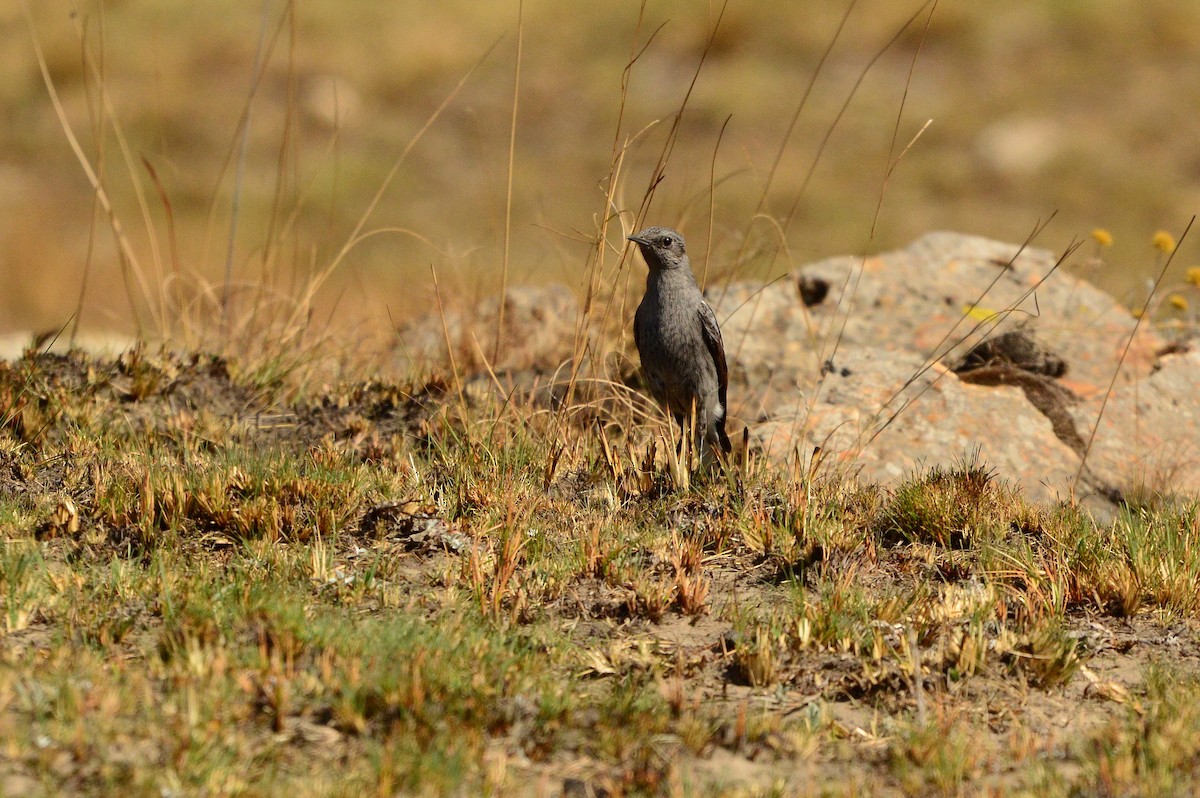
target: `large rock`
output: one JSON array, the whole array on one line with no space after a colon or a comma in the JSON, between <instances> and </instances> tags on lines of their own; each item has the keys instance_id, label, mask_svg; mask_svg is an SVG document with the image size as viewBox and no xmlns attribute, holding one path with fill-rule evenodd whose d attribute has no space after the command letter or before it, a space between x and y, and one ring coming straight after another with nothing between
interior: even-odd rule
<instances>
[{"instance_id":1,"label":"large rock","mask_svg":"<svg viewBox=\"0 0 1200 798\"><path fill-rule=\"evenodd\" d=\"M1165 342L1109 295L1058 267L1052 253L963 235L934 232L902 250L868 258L842 257L815 263L770 286L742 283L709 292L723 326L734 382L730 389L732 413L748 422L752 435L771 459L809 455L815 446L870 479L893 483L916 468L959 463L976 452L1001 475L1017 480L1033 498L1114 497L1142 487L1200 492L1200 466L1191 461L1199 443L1196 354L1155 359ZM1019 329L1067 365L1037 372L1003 363L958 375L949 370L982 341ZM1109 384L1115 385L1091 448L1087 444Z\"/></svg>"},{"instance_id":2,"label":"large rock","mask_svg":"<svg viewBox=\"0 0 1200 798\"><path fill-rule=\"evenodd\" d=\"M821 446L826 462L874 483L894 484L922 468L969 461L975 455L1002 476L1021 475L1027 495L1038 500L1052 500L1073 480L1079 462L1072 449L1057 438L1049 419L1032 405L1018 386L986 387L964 383L941 367L927 368L921 355L849 344L838 357L837 367L807 394L798 392L790 403L782 395L775 397L774 412L750 428L765 455L776 461L792 456L809 456L814 446Z\"/></svg>"}]
</instances>

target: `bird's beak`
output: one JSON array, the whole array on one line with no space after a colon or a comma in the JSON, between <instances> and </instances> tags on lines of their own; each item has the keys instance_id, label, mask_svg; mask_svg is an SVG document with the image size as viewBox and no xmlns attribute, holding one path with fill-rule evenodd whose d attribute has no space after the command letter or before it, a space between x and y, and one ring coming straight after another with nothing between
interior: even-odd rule
<instances>
[{"instance_id":1,"label":"bird's beak","mask_svg":"<svg viewBox=\"0 0 1200 798\"><path fill-rule=\"evenodd\" d=\"M640 238L635 235L627 237L627 240L631 241L640 245L649 245L650 242L645 239Z\"/></svg>"}]
</instances>

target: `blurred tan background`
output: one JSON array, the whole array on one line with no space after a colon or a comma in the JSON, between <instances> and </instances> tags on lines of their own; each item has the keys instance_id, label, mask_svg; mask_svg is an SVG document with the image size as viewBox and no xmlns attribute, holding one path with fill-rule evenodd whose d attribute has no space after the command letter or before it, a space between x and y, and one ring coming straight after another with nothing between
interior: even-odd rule
<instances>
[{"instance_id":1,"label":"blurred tan background","mask_svg":"<svg viewBox=\"0 0 1200 798\"><path fill-rule=\"evenodd\" d=\"M950 229L1019 242L1055 210L1058 216L1035 243L1057 251L1101 226L1116 238L1093 279L1134 305L1143 298L1157 257L1149 242L1158 228L1178 234L1200 205L1196 110L1200 105L1200 4L1173 0L1011 0L1005 3L945 0L937 6L909 82L926 15L901 32L921 3L863 0L854 7L771 174L791 119L847 7L845 3L732 0L717 26L720 4L698 0L648 0L640 23L638 2L569 3L525 0L511 213L510 283L559 281L582 288L616 143L629 141L615 207L630 225L714 25L715 37L688 104L649 221L683 226L699 269L708 259L711 180L712 275L768 277L813 258L894 248L931 229ZM168 295L201 318L219 302L228 249L240 117L250 107L250 125L233 258L235 281L288 293L332 262L399 156L466 74L465 84L410 151L362 229L382 231L354 247L320 290L317 316L385 338L394 322L434 307L431 273L435 268L443 291L463 302L494 292L501 281L519 3L436 2L346 3L317 0L267 3L265 76L249 104L263 4L246 0L114 0L104 3L31 0L33 33L18 2L0 12L0 332L61 327L83 297L83 328L131 331L131 306ZM111 232L49 100L35 57L35 37L82 149L101 175L137 260L139 274L124 277ZM875 235L870 235L900 104L899 149L931 119L888 183ZM1182 247L1172 269L1181 274L1200 259L1195 239ZM805 176L847 97L850 101L802 194ZM776 257L772 243L783 230L788 248ZM624 100L623 69L636 52Z\"/></svg>"}]
</instances>

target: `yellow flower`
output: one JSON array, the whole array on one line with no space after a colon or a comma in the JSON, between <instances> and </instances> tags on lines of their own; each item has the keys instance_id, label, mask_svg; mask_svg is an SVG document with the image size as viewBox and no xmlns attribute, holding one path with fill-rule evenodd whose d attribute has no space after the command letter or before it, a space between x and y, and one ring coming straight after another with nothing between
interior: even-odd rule
<instances>
[{"instance_id":1,"label":"yellow flower","mask_svg":"<svg viewBox=\"0 0 1200 798\"><path fill-rule=\"evenodd\" d=\"M1185 276L1185 281L1193 286L1200 287L1200 266L1193 266L1186 271Z\"/></svg>"},{"instance_id":2,"label":"yellow flower","mask_svg":"<svg viewBox=\"0 0 1200 798\"><path fill-rule=\"evenodd\" d=\"M977 321L984 322L990 321L995 318L998 314L994 311L972 304L964 304L962 307L962 312L965 316Z\"/></svg>"},{"instance_id":3,"label":"yellow flower","mask_svg":"<svg viewBox=\"0 0 1200 798\"><path fill-rule=\"evenodd\" d=\"M1152 240L1153 247L1163 253L1169 254L1175 250L1176 242L1169 232L1160 230L1155 233Z\"/></svg>"},{"instance_id":4,"label":"yellow flower","mask_svg":"<svg viewBox=\"0 0 1200 798\"><path fill-rule=\"evenodd\" d=\"M1173 293L1167 297L1168 303L1174 308L1182 312L1186 312L1188 310L1189 304L1185 297L1177 293Z\"/></svg>"},{"instance_id":5,"label":"yellow flower","mask_svg":"<svg viewBox=\"0 0 1200 798\"><path fill-rule=\"evenodd\" d=\"M1100 247L1110 247L1113 243L1113 236L1107 229L1098 227L1092 231L1091 236Z\"/></svg>"}]
</instances>

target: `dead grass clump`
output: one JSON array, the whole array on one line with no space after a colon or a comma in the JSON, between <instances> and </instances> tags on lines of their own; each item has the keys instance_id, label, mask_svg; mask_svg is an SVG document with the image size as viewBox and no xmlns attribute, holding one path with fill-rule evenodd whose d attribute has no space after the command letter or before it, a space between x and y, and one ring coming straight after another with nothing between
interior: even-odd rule
<instances>
[{"instance_id":1,"label":"dead grass clump","mask_svg":"<svg viewBox=\"0 0 1200 798\"><path fill-rule=\"evenodd\" d=\"M987 467L973 459L950 469L936 467L901 484L894 492L880 514L875 528L885 546L900 543L928 543L950 548L971 548L993 540L1004 532L1010 524L1004 518L1025 515L1022 501L1016 491L997 478Z\"/></svg>"},{"instance_id":2,"label":"dead grass clump","mask_svg":"<svg viewBox=\"0 0 1200 798\"><path fill-rule=\"evenodd\" d=\"M1022 674L1030 686L1046 689L1065 684L1072 678L1085 661L1085 654L1079 648L1078 638L1067 633L1067 630L1048 624L1017 635L1001 635L996 647L1001 660L1015 672Z\"/></svg>"},{"instance_id":3,"label":"dead grass clump","mask_svg":"<svg viewBox=\"0 0 1200 798\"><path fill-rule=\"evenodd\" d=\"M756 626L739 637L735 643L730 671L730 676L735 682L753 687L766 687L775 683L778 678L778 655L776 651L777 640L768 627Z\"/></svg>"}]
</instances>

